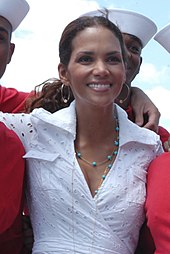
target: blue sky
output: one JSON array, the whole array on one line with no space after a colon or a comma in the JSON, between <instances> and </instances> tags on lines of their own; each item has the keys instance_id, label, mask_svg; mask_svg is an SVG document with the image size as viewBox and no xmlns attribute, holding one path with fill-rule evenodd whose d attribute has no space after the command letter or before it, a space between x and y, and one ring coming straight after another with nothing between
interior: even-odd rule
<instances>
[{"instance_id":1,"label":"blue sky","mask_svg":"<svg viewBox=\"0 0 170 254\"><path fill-rule=\"evenodd\" d=\"M34 86L42 82L50 77L58 77L57 73L58 57L58 41L62 31L65 26L69 22L83 13L103 7L110 8L121 8L136 11L149 17L156 23L158 30L170 22L170 0L99 0L71 0L27 0L31 8L29 13L20 26L14 33L12 38L16 45L16 49L12 61L9 65L5 74L1 81L1 83L7 87L16 87L18 90L27 91L33 90ZM161 117L160 124L170 130L170 56L165 49L160 46L155 40L151 40L143 50L142 54L143 60L141 70L133 83L134 86L138 86L144 90L154 102L161 112Z\"/></svg>"}]
</instances>

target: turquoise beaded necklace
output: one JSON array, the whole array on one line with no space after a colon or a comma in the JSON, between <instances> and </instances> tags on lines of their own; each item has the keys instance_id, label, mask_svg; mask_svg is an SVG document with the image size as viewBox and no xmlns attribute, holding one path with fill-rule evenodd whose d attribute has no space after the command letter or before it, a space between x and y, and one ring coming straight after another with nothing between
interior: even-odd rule
<instances>
[{"instance_id":1,"label":"turquoise beaded necklace","mask_svg":"<svg viewBox=\"0 0 170 254\"><path fill-rule=\"evenodd\" d=\"M76 156L79 157L77 158L83 161L89 165L95 167L100 166L104 164L108 161L108 162L113 160L113 158L116 154L117 156L118 150L117 148L116 150L114 150L112 154L107 156L107 157L106 159L102 161L97 163L96 161L90 162L83 157L82 158L82 154L80 152L76 152ZM119 142L117 139L114 144L115 144L116 148L117 147L119 146Z\"/></svg>"},{"instance_id":2,"label":"turquoise beaded necklace","mask_svg":"<svg viewBox=\"0 0 170 254\"><path fill-rule=\"evenodd\" d=\"M114 149L111 155L108 155L106 159L100 162L93 161L91 162L84 158L80 152L81 151L76 151L76 155L78 159L83 161L84 162L88 165L93 166L91 167L96 168L98 166L100 166L104 164L108 161L109 164L106 166L102 176L101 179L100 183L97 190L95 190L95 194L99 193L98 192L98 188L99 189L102 183L105 179L107 174L111 168L113 164L113 160L116 155L117 155L119 146L119 128L118 121L117 117L115 117L116 121L116 125L115 130L117 133L117 137L115 141L114 139Z\"/></svg>"}]
</instances>

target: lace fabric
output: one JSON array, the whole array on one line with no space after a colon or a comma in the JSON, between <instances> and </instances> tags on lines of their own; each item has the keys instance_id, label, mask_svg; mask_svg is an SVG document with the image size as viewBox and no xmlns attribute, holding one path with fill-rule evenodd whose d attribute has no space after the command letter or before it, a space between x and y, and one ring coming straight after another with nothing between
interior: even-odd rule
<instances>
[{"instance_id":1,"label":"lace fabric","mask_svg":"<svg viewBox=\"0 0 170 254\"><path fill-rule=\"evenodd\" d=\"M33 251L34 254L61 253L68 253L72 254L77 253L83 254L88 253L99 254L103 253L128 254L133 254L137 244L139 230L144 220L144 205L146 192L145 188L147 168L151 160L163 151L159 138L156 134L143 128L138 127L129 121L125 113L118 107L118 114L120 130L120 148L116 159L111 169L102 184L98 192L98 195L93 198L80 168L75 157L74 144L76 126L75 107L73 103L70 107L52 114L41 109L35 110L32 114L28 115L21 114L17 115L0 114L0 119L18 134L26 148L27 172L27 190L28 204L34 232L35 243Z\"/></svg>"}]
</instances>

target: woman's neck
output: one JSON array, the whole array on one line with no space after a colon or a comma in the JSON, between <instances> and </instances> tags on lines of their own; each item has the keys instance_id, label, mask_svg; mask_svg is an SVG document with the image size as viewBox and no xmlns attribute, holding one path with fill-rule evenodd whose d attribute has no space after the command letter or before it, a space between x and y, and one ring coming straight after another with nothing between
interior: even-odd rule
<instances>
[{"instance_id":1,"label":"woman's neck","mask_svg":"<svg viewBox=\"0 0 170 254\"><path fill-rule=\"evenodd\" d=\"M94 114L92 119L86 118L86 114L81 117L78 117L77 131L77 135L75 141L75 152L78 162L86 180L93 197L96 194L106 176L113 164L117 155L119 146L119 127L117 115L116 110L112 110L112 114L104 115L106 114L100 114L100 118Z\"/></svg>"},{"instance_id":2,"label":"woman's neck","mask_svg":"<svg viewBox=\"0 0 170 254\"><path fill-rule=\"evenodd\" d=\"M117 107L113 106L109 110L103 109L98 109L93 108L92 110L86 110L88 109L81 111L82 110L77 110L77 138L83 138L87 140L89 140L89 142L100 142L104 139L111 135L112 135L113 138L113 131L115 128L117 124L117 115L116 108Z\"/></svg>"}]
</instances>

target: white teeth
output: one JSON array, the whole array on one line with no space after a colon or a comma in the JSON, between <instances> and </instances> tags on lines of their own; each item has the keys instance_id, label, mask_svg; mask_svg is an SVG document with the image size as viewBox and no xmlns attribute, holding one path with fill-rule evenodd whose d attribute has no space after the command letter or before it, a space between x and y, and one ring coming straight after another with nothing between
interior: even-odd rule
<instances>
[{"instance_id":1,"label":"white teeth","mask_svg":"<svg viewBox=\"0 0 170 254\"><path fill-rule=\"evenodd\" d=\"M89 87L92 88L109 88L110 86L110 84L89 84Z\"/></svg>"}]
</instances>

